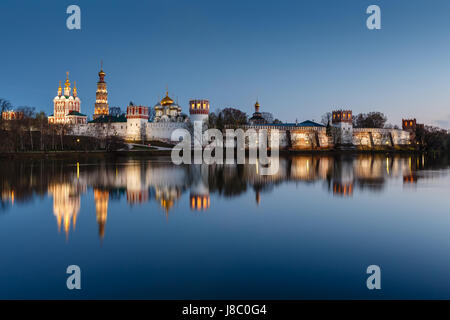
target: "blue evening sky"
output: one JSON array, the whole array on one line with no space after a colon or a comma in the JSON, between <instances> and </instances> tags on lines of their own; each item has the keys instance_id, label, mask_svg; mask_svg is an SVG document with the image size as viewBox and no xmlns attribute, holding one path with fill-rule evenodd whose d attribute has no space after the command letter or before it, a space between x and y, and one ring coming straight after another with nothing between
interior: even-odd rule
<instances>
[{"instance_id":1,"label":"blue evening sky","mask_svg":"<svg viewBox=\"0 0 450 320\"><path fill-rule=\"evenodd\" d=\"M418 121L450 128L450 1L378 0L313 1L193 0L136 1L72 0L42 1L2 0L0 4L0 97L8 99L16 106L30 105L49 114L53 112L52 100L56 93L59 80L65 81L65 71L70 71L70 81L76 80L83 113L92 117L100 60L104 61L110 106L119 106L124 110L130 100L138 104L152 106L163 96L167 84L172 98L177 99L187 114L189 98L209 98L212 108L237 107L251 115L257 96L263 111L271 112L283 121L320 120L322 114L335 108L350 108L355 113L377 110L387 114L391 123L400 125L401 117L416 117ZM371 31L366 28L366 8L372 4L380 5L382 15L382 29ZM75 3L81 7L81 30L67 30L66 25L66 7Z\"/></svg>"}]
</instances>

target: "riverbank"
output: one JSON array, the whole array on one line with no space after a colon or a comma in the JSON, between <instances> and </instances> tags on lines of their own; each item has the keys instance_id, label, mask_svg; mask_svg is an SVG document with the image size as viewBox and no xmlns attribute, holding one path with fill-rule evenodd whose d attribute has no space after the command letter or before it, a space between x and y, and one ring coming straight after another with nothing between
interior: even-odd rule
<instances>
[{"instance_id":1,"label":"riverbank","mask_svg":"<svg viewBox=\"0 0 450 320\"><path fill-rule=\"evenodd\" d=\"M105 158L128 157L150 157L171 156L171 150L165 149L151 149L133 150L107 151L40 151L26 152L0 153L0 159L62 159L93 158ZM424 152L412 149L356 149L352 150L348 149L343 150L331 149L304 149L302 150L280 150L278 154L285 156L293 155L316 154L324 155L355 154L415 154L422 153Z\"/></svg>"},{"instance_id":2,"label":"riverbank","mask_svg":"<svg viewBox=\"0 0 450 320\"><path fill-rule=\"evenodd\" d=\"M0 159L68 159L87 158L85 157L94 158L110 158L131 156L135 157L160 156L170 156L171 152L170 150L147 149L149 150L139 150L117 151L45 151L24 152L6 153L0 153Z\"/></svg>"}]
</instances>

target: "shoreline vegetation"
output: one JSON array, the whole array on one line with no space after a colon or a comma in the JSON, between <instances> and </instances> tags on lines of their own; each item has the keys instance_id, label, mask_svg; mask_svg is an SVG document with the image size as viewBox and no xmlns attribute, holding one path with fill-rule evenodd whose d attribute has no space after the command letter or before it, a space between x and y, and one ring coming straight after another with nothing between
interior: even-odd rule
<instances>
[{"instance_id":1,"label":"shoreline vegetation","mask_svg":"<svg viewBox=\"0 0 450 320\"><path fill-rule=\"evenodd\" d=\"M69 124L49 124L47 115L43 112L37 112L31 107L20 107L15 110L22 115L12 120L3 120L3 111L13 109L9 101L0 98L0 109L2 113L0 120L0 158L34 157L39 158L71 158L85 155L102 157L111 156L170 156L172 148L174 144L161 141L145 141L130 143L116 135L111 134L92 136L73 135ZM410 144L389 146L379 145L366 146L360 145L347 145L339 143L339 134L334 133L331 123L332 114L328 112L322 116L322 126L326 127L328 138L333 140L332 146L325 148L315 147L300 149L289 148L280 150L280 154L297 154L378 153L413 153L450 154L450 131L436 127L424 125L417 126L410 132L411 136ZM247 114L238 109L230 108L225 109L210 113L206 127L216 129L222 132L227 128L238 128L250 124ZM366 114L354 115L352 124L354 128L399 128L386 123L388 118L381 112L370 112ZM277 118L272 123L282 123ZM117 114L121 114L120 108L118 108Z\"/></svg>"}]
</instances>

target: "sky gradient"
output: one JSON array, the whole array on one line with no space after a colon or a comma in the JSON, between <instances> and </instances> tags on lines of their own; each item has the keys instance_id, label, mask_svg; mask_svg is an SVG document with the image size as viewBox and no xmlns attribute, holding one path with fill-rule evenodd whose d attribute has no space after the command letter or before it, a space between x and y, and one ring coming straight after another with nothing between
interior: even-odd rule
<instances>
[{"instance_id":1,"label":"sky gradient","mask_svg":"<svg viewBox=\"0 0 450 320\"><path fill-rule=\"evenodd\" d=\"M70 72L70 82L76 81L82 112L92 117L100 60L104 61L110 106L120 106L124 111L129 101L151 107L163 96L167 85L171 97L177 100L187 114L189 98L208 98L212 109L236 106L250 115L257 97L261 105L261 111L271 112L282 121L320 120L322 114L336 108L348 108L357 113L375 110L387 114L390 123L400 125L401 117L416 117L418 122L450 128L450 2L443 0L426 1L398 0L394 1L366 0L326 1L238 1L194 0L134 1L75 0L41 1L1 0L0 8L0 98L9 99L14 106L30 105L51 115L59 80L64 81L66 71ZM381 7L382 30L366 29L366 7L374 3ZM67 30L66 25L66 7L75 3L81 7L81 30Z\"/></svg>"}]
</instances>

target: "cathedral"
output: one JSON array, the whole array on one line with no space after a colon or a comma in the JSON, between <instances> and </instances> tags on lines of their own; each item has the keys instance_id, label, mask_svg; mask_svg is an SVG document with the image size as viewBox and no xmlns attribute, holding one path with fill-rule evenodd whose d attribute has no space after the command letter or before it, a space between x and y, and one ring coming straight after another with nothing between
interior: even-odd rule
<instances>
[{"instance_id":1,"label":"cathedral","mask_svg":"<svg viewBox=\"0 0 450 320\"><path fill-rule=\"evenodd\" d=\"M183 122L188 118L181 113L181 107L170 98L166 90L166 96L159 102L154 106L155 113L154 122Z\"/></svg>"},{"instance_id":2,"label":"cathedral","mask_svg":"<svg viewBox=\"0 0 450 320\"><path fill-rule=\"evenodd\" d=\"M48 117L49 123L54 124L86 124L87 120L87 116L80 112L81 105L81 101L78 96L77 93L76 83L74 83L73 92L72 94L71 84L69 80L69 71L67 73L64 90L63 92L60 81L57 96L53 99L54 109L54 113Z\"/></svg>"}]
</instances>

